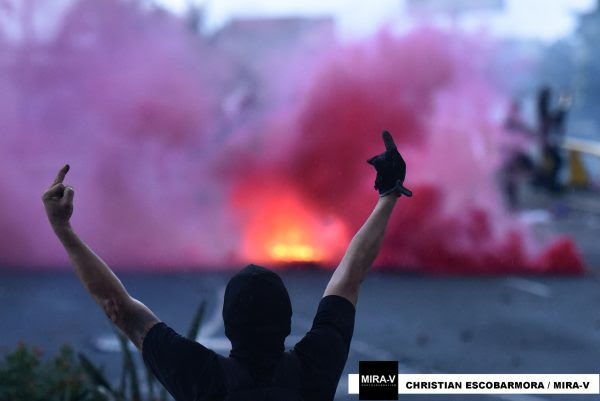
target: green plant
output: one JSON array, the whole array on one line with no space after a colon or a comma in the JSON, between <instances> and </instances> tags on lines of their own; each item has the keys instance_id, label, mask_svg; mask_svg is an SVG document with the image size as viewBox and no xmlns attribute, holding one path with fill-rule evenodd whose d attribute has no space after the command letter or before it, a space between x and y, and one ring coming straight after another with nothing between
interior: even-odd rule
<instances>
[{"instance_id":1,"label":"green plant","mask_svg":"<svg viewBox=\"0 0 600 401\"><path fill-rule=\"evenodd\" d=\"M116 332L123 357L120 381L118 387L111 384L104 374L102 368L96 365L82 353L78 353L76 358L73 349L67 345L63 346L57 356L46 362L42 362L42 353L35 347L29 349L21 342L15 351L6 355L0 363L0 401L163 401L170 399L165 389L161 387L148 367L142 362L145 369L145 397L142 397L142 384L138 375L137 364L129 346L129 341L121 332ZM205 311L205 302L200 302L187 333L188 338L195 340Z\"/></svg>"},{"instance_id":2,"label":"green plant","mask_svg":"<svg viewBox=\"0 0 600 401\"><path fill-rule=\"evenodd\" d=\"M29 349L21 342L15 351L6 355L4 359L0 364L0 401L106 401L106 397L95 387L78 362L71 347L63 346L56 357L46 362L41 361L41 353L35 348Z\"/></svg>"}]
</instances>

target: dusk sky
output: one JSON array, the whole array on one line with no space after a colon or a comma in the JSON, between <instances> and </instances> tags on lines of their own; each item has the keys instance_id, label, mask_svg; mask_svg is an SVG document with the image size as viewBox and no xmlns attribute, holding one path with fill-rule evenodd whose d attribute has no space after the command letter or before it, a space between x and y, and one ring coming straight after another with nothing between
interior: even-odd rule
<instances>
[{"instance_id":1,"label":"dusk sky","mask_svg":"<svg viewBox=\"0 0 600 401\"><path fill-rule=\"evenodd\" d=\"M367 2L360 0L143 0L142 4L162 6L176 14L183 14L190 4L205 6L205 27L209 32L217 30L231 18L240 17L327 16L335 17L339 37L343 40L352 40L370 36L386 23L399 31L406 31L419 22L406 6L407 0L371 0ZM576 25L576 18L578 14L587 12L593 9L598 0L504 0L504 7L500 9L469 11L452 22L450 18L439 14L433 17L433 22L442 27L453 23L468 31L481 32L500 37L541 40L547 42L551 42L572 33ZM26 3L35 6L34 21L34 33L39 39L50 38L60 24L60 17L76 0L35 1L27 3L16 0L7 0L5 8L0 8L0 28L8 37L18 40L24 34L18 17ZM446 7L451 1L463 3L484 2L501 3L503 0L422 0L429 2L442 2ZM539 15L543 10L543 18Z\"/></svg>"},{"instance_id":2,"label":"dusk sky","mask_svg":"<svg viewBox=\"0 0 600 401\"><path fill-rule=\"evenodd\" d=\"M207 23L213 30L235 16L276 16L299 15L334 15L337 21L340 35L344 38L355 38L370 34L382 24L388 22L393 22L397 25L409 26L411 22L407 19L405 0L371 0L367 2L359 0L226 0L155 0L156 3L163 4L175 12L181 12L189 3L206 5ZM493 34L504 36L551 41L572 32L575 25L575 17L579 13L588 11L594 7L597 0L505 0L504 11L476 11L462 17L457 22L466 29L480 30L484 25ZM543 9L543 18L539 17Z\"/></svg>"}]
</instances>

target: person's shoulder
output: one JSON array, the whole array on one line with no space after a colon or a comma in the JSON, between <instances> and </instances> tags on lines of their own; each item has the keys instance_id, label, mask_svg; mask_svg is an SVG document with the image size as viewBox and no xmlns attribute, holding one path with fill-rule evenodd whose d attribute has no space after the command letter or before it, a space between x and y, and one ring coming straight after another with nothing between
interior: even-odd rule
<instances>
[{"instance_id":1,"label":"person's shoulder","mask_svg":"<svg viewBox=\"0 0 600 401\"><path fill-rule=\"evenodd\" d=\"M164 322L160 321L153 325L146 333L142 341L142 348L141 346L142 353L146 353L151 347L155 345L157 341L171 331L174 331Z\"/></svg>"},{"instance_id":2,"label":"person's shoulder","mask_svg":"<svg viewBox=\"0 0 600 401\"><path fill-rule=\"evenodd\" d=\"M329 310L339 312L345 314L349 314L354 315L356 311L354 304L346 298L338 295L327 295L320 299L318 310L317 313L324 310Z\"/></svg>"},{"instance_id":3,"label":"person's shoulder","mask_svg":"<svg viewBox=\"0 0 600 401\"><path fill-rule=\"evenodd\" d=\"M201 356L205 359L216 359L218 354L206 347L202 344L194 340L181 335L167 324L164 322L159 322L150 328L145 337L142 344L142 353L144 356L152 354L167 354L180 353L182 358L188 358Z\"/></svg>"}]
</instances>

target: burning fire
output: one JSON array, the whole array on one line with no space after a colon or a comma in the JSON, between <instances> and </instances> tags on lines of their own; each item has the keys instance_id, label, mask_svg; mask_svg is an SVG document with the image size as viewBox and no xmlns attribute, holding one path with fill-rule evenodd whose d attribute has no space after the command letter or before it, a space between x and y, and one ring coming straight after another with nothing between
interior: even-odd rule
<instances>
[{"instance_id":1,"label":"burning fire","mask_svg":"<svg viewBox=\"0 0 600 401\"><path fill-rule=\"evenodd\" d=\"M321 261L321 252L317 252L316 248L308 243L303 237L306 237L306 232L298 227L291 227L288 231L283 233L284 237L283 240L277 242L270 247L270 256L273 260L280 261Z\"/></svg>"},{"instance_id":2,"label":"burning fire","mask_svg":"<svg viewBox=\"0 0 600 401\"><path fill-rule=\"evenodd\" d=\"M241 256L245 261L290 263L291 262L311 262L322 263L333 262L340 257L348 241L346 226L340 219L327 216L321 216L296 194L289 190L282 193L276 193L268 191L255 191L253 199L243 198L246 221L242 236L242 252Z\"/></svg>"}]
</instances>

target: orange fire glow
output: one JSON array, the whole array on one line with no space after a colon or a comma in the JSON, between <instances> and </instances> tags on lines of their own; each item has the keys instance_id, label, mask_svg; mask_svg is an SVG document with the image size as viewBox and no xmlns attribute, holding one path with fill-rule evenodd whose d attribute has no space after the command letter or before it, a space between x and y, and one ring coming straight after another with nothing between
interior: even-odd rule
<instances>
[{"instance_id":1,"label":"orange fire glow","mask_svg":"<svg viewBox=\"0 0 600 401\"><path fill-rule=\"evenodd\" d=\"M246 222L242 236L242 258L247 261L284 263L295 262L313 262L324 263L333 262L340 257L348 241L347 231L344 223L338 218L320 215L297 195L289 190L276 193L269 191L259 193L255 192L251 197L246 196L243 200L243 206Z\"/></svg>"}]
</instances>

